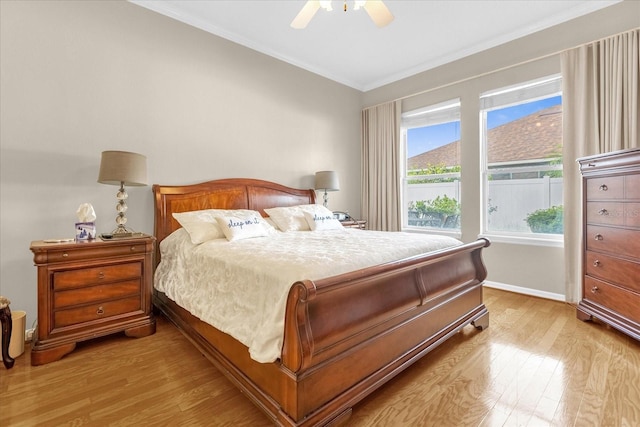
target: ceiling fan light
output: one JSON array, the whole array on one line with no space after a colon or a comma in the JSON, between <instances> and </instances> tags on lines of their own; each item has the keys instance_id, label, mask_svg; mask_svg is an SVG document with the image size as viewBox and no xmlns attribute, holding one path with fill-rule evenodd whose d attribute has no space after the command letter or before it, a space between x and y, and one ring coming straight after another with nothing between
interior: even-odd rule
<instances>
[{"instance_id":1,"label":"ceiling fan light","mask_svg":"<svg viewBox=\"0 0 640 427\"><path fill-rule=\"evenodd\" d=\"M320 0L319 3L320 3L320 7L326 10L327 11L332 11L333 9L331 4L331 0Z\"/></svg>"},{"instance_id":2,"label":"ceiling fan light","mask_svg":"<svg viewBox=\"0 0 640 427\"><path fill-rule=\"evenodd\" d=\"M360 8L365 6L366 2L366 0L355 0L354 2L354 6L353 10L359 10Z\"/></svg>"}]
</instances>

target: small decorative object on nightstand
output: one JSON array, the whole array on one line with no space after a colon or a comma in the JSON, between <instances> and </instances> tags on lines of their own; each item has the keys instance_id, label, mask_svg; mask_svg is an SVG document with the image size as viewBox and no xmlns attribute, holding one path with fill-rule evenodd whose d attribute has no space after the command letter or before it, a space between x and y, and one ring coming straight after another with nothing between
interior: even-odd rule
<instances>
[{"instance_id":1,"label":"small decorative object on nightstand","mask_svg":"<svg viewBox=\"0 0 640 427\"><path fill-rule=\"evenodd\" d=\"M365 220L361 220L349 219L351 220L346 220L340 221L344 228L350 228L365 229L367 221Z\"/></svg>"},{"instance_id":2,"label":"small decorative object on nightstand","mask_svg":"<svg viewBox=\"0 0 640 427\"><path fill-rule=\"evenodd\" d=\"M366 220L356 220L347 212L337 211L333 212L335 218L339 220L343 227L348 228L366 229Z\"/></svg>"},{"instance_id":3,"label":"small decorative object on nightstand","mask_svg":"<svg viewBox=\"0 0 640 427\"><path fill-rule=\"evenodd\" d=\"M30 248L34 255L34 262L37 267L38 297L38 324L34 335L31 356L31 365L40 365L55 361L74 350L77 342L122 331L129 337L139 337L154 334L156 326L152 310L152 257L155 238L146 234L136 238L105 240L99 238L91 241L50 243L43 241L32 241Z\"/></svg>"}]
</instances>

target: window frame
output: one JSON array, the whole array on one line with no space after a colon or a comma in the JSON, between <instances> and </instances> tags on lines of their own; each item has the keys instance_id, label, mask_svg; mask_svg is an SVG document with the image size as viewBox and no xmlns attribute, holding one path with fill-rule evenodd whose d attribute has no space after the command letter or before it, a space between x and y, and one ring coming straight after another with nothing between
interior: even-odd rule
<instances>
[{"instance_id":1,"label":"window frame","mask_svg":"<svg viewBox=\"0 0 640 427\"><path fill-rule=\"evenodd\" d=\"M407 167L408 155L408 133L409 129L431 126L448 123L458 122L458 126L462 128L461 111L461 98L454 98L449 100L437 103L402 113L401 118L401 125L400 176L402 185L400 197L402 210L402 224L401 229L404 231L421 233L440 234L460 238L462 234L461 226L457 228L445 228L414 226L408 225L408 200L407 196L409 181L422 178L433 179L447 179L452 177L457 178L457 200L460 205L460 217L462 216L461 191L461 172L425 175L408 175L409 171Z\"/></svg>"},{"instance_id":2,"label":"window frame","mask_svg":"<svg viewBox=\"0 0 640 427\"><path fill-rule=\"evenodd\" d=\"M487 113L496 110L562 95L562 78L560 73L485 92L480 95L479 104L481 151L481 178L482 182L481 191L481 230L480 237L486 237L496 242L543 246L564 247L564 234L553 234L526 232L489 230L489 175L501 170L501 167L489 169L488 160ZM504 168L503 170L510 173L536 170L541 171L540 167L518 166ZM544 170L563 170L562 165L546 166Z\"/></svg>"}]
</instances>

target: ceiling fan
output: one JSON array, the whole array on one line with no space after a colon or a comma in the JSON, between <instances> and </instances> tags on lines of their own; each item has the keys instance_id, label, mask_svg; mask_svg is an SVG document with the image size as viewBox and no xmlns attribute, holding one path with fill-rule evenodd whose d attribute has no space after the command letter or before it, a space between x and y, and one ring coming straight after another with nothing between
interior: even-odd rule
<instances>
[{"instance_id":1,"label":"ceiling fan","mask_svg":"<svg viewBox=\"0 0 640 427\"><path fill-rule=\"evenodd\" d=\"M376 25L381 28L389 24L394 18L394 17L384 3L380 0L355 0L353 10L364 8L365 10ZM329 11L333 10L330 0L308 0L298 14L291 23L291 27L298 29L304 29L308 24L316 13L321 8ZM347 12L347 0L344 1L343 11Z\"/></svg>"}]
</instances>

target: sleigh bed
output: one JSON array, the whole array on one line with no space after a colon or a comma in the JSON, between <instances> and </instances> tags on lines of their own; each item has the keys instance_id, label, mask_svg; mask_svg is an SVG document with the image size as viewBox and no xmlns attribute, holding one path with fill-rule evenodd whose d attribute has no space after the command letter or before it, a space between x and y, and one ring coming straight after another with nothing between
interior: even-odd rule
<instances>
[{"instance_id":1,"label":"sleigh bed","mask_svg":"<svg viewBox=\"0 0 640 427\"><path fill-rule=\"evenodd\" d=\"M353 406L465 326L472 323L478 329L488 328L489 314L483 302L482 285L487 273L481 258L481 250L490 244L486 239L477 241L352 271L313 281L302 277L288 287L281 355L274 362L260 363L251 357L247 346L196 317L162 292L154 289L154 305L181 330L200 351L278 425L295 426L338 425L349 419ZM251 179L227 179L182 186L154 185L155 207L156 265L161 262L159 246L181 226L172 214L210 209L250 209L266 217L265 208L315 204L315 191L294 189L266 181Z\"/></svg>"}]
</instances>

